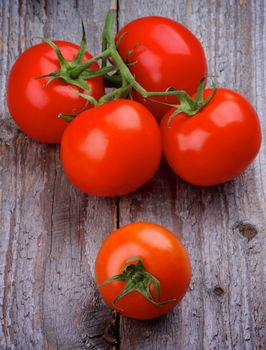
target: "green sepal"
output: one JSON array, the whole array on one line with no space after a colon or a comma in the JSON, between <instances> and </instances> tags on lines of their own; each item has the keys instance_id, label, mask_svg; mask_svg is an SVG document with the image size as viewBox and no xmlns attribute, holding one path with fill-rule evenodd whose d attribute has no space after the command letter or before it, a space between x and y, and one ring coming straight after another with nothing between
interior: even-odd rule
<instances>
[{"instance_id":1,"label":"green sepal","mask_svg":"<svg viewBox=\"0 0 266 350\"><path fill-rule=\"evenodd\" d=\"M98 104L97 100L92 97L88 92L88 94L82 93L74 89L72 90L81 97L82 97L89 102L90 102L95 108Z\"/></svg>"},{"instance_id":2,"label":"green sepal","mask_svg":"<svg viewBox=\"0 0 266 350\"><path fill-rule=\"evenodd\" d=\"M127 36L128 32L124 32L124 34L123 32L117 40L116 43L116 49L119 50L119 46L120 46L122 40L125 36L126 34Z\"/></svg>"},{"instance_id":3,"label":"green sepal","mask_svg":"<svg viewBox=\"0 0 266 350\"><path fill-rule=\"evenodd\" d=\"M106 74L109 72L116 70L114 67L109 67L102 71L98 70L93 71L85 70L98 60L97 56L92 58L86 62L82 63L86 50L87 45L84 24L85 23L81 22L82 28L82 37L79 49L75 57L71 62L66 60L58 46L52 41L48 39L43 39L43 42L46 43L52 47L56 54L60 65L60 69L45 75L39 76L35 79L47 78L51 78L46 82L45 87L47 87L54 79L60 79L70 85L74 85L87 93L84 96L86 95L86 100L93 104L94 106L98 103L93 97L88 95L91 93L91 89L86 80L102 75ZM63 117L63 119L70 119L74 116L66 116L68 117ZM77 92L81 97L81 93ZM64 114L61 115L65 116Z\"/></svg>"},{"instance_id":4,"label":"green sepal","mask_svg":"<svg viewBox=\"0 0 266 350\"><path fill-rule=\"evenodd\" d=\"M96 70L86 70L81 73L81 77L84 79L91 79L100 76L102 76L111 72L113 72L117 70L118 69L114 66L105 66L107 67L100 68Z\"/></svg>"},{"instance_id":5,"label":"green sepal","mask_svg":"<svg viewBox=\"0 0 266 350\"><path fill-rule=\"evenodd\" d=\"M128 61L129 57L133 54L136 49L140 44L138 42L132 49L127 52L125 62L128 66Z\"/></svg>"},{"instance_id":6,"label":"green sepal","mask_svg":"<svg viewBox=\"0 0 266 350\"><path fill-rule=\"evenodd\" d=\"M85 55L86 49L87 49L87 45L86 34L84 24L82 20L81 19L82 31L82 38L80 44L79 50L76 56L72 62L73 64L77 65L81 64Z\"/></svg>"},{"instance_id":7,"label":"green sepal","mask_svg":"<svg viewBox=\"0 0 266 350\"><path fill-rule=\"evenodd\" d=\"M44 38L43 41L43 42L48 44L48 45L52 47L56 54L60 64L61 68L65 68L69 66L70 62L67 61L64 57L61 51L57 45L52 41L48 39Z\"/></svg>"},{"instance_id":8,"label":"green sepal","mask_svg":"<svg viewBox=\"0 0 266 350\"><path fill-rule=\"evenodd\" d=\"M113 305L119 300L125 296L133 292L138 292L144 296L148 301L157 306L162 306L169 303L177 301L176 299L172 299L161 302L160 299L160 281L154 276L145 270L142 259L137 256L127 260L124 265L120 274L111 277L98 286L98 289L106 285L115 281L120 281L125 282L125 286L123 290L117 295L113 301ZM150 291L151 284L154 284L156 296L158 301L154 299ZM135 264L129 264L133 262Z\"/></svg>"},{"instance_id":9,"label":"green sepal","mask_svg":"<svg viewBox=\"0 0 266 350\"><path fill-rule=\"evenodd\" d=\"M201 80L196 93L196 100L198 103L203 101L204 88L205 78L201 79Z\"/></svg>"},{"instance_id":10,"label":"green sepal","mask_svg":"<svg viewBox=\"0 0 266 350\"><path fill-rule=\"evenodd\" d=\"M204 98L204 90L205 82L206 78L205 77L200 81L196 94L194 101L187 93L180 95L180 91L177 91L177 94L175 96L179 99L180 103L179 105L165 103L160 101L154 100L153 101L166 105L175 109L168 119L167 123L168 127L175 116L176 117L178 114L183 113L189 116L194 116L199 113L200 110L210 102L215 95L217 88L216 84L212 81L212 86L213 90L211 94L205 99ZM173 90L172 87L170 91L174 92L174 88Z\"/></svg>"},{"instance_id":11,"label":"green sepal","mask_svg":"<svg viewBox=\"0 0 266 350\"><path fill-rule=\"evenodd\" d=\"M35 79L39 79L49 77L58 77L59 73L60 75L60 70L55 71L48 74L43 75L35 77Z\"/></svg>"},{"instance_id":12,"label":"green sepal","mask_svg":"<svg viewBox=\"0 0 266 350\"><path fill-rule=\"evenodd\" d=\"M75 89L73 88L71 88L73 92L80 96L84 98L86 102L85 103L84 107L78 112L75 114L69 115L71 114L60 113L58 116L58 118L64 119L65 121L70 122L76 118L77 116L78 115L87 109L90 102L94 107L97 105L97 101L91 96L90 97L89 92L86 94L81 93Z\"/></svg>"},{"instance_id":13,"label":"green sepal","mask_svg":"<svg viewBox=\"0 0 266 350\"><path fill-rule=\"evenodd\" d=\"M86 102L84 106L78 113L72 115L68 114L70 115L64 113L60 113L58 116L58 118L64 119L65 121L70 122L76 118L77 116L78 115L87 109L88 105L90 101L86 98ZM80 94L79 92L74 89L71 89L78 94Z\"/></svg>"},{"instance_id":14,"label":"green sepal","mask_svg":"<svg viewBox=\"0 0 266 350\"><path fill-rule=\"evenodd\" d=\"M66 122L70 122L74 120L76 116L72 115L68 115L63 113L60 113L58 116L58 118L60 118L66 121Z\"/></svg>"},{"instance_id":15,"label":"green sepal","mask_svg":"<svg viewBox=\"0 0 266 350\"><path fill-rule=\"evenodd\" d=\"M99 55L96 55L87 61L78 65L74 66L74 68L70 69L69 74L72 78L76 79L79 76L86 70L96 62L100 59L103 59L104 57L108 57L110 52L108 48L107 50L103 52Z\"/></svg>"},{"instance_id":16,"label":"green sepal","mask_svg":"<svg viewBox=\"0 0 266 350\"><path fill-rule=\"evenodd\" d=\"M131 67L138 63L138 61L133 61L135 62L127 63L127 67Z\"/></svg>"},{"instance_id":17,"label":"green sepal","mask_svg":"<svg viewBox=\"0 0 266 350\"><path fill-rule=\"evenodd\" d=\"M203 78L200 82L197 90L195 99L193 100L189 94L184 91L180 90L175 90L177 89L171 87L166 90L168 96L174 96L179 100L180 104L173 104L160 101L150 98L148 99L151 101L170 107L175 109L168 119L167 123L168 127L174 117L181 113L183 113L189 116L193 116L197 114L201 109L209 103L214 96L216 92L217 88L216 84L212 81L212 86L213 90L211 94L204 100L204 86L206 78ZM158 94L149 93L152 96L158 96Z\"/></svg>"},{"instance_id":18,"label":"green sepal","mask_svg":"<svg viewBox=\"0 0 266 350\"><path fill-rule=\"evenodd\" d=\"M132 90L132 87L129 83L128 85L119 87L106 94L99 99L98 104L101 105L113 99L118 100L116 99L126 98L130 95Z\"/></svg>"}]
</instances>

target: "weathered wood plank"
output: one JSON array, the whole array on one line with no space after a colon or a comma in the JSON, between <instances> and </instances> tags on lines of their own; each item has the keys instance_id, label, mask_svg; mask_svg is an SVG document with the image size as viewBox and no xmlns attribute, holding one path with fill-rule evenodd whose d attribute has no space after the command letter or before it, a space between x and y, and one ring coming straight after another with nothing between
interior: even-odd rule
<instances>
[{"instance_id":1,"label":"weathered wood plank","mask_svg":"<svg viewBox=\"0 0 266 350\"><path fill-rule=\"evenodd\" d=\"M201 189L190 186L175 177L164 164L156 178L142 190L120 200L120 226L133 221L145 220L160 223L176 233L182 240L190 253L193 269L193 277L189 292L181 304L171 313L160 319L147 322L138 322L122 318L120 333L121 349L234 349L266 349L266 260L265 197L265 142L261 153L252 167L240 178L230 183L214 188ZM266 6L265 1L186 1L150 2L122 0L119 7L119 27L138 16L153 15L161 15L176 19L190 28L199 38L205 47L208 59L210 74L215 74L220 85L236 89L242 93L256 106L261 118L264 136L265 134L264 101L266 96L265 83L265 44L266 40L265 23Z\"/></svg>"},{"instance_id":2,"label":"weathered wood plank","mask_svg":"<svg viewBox=\"0 0 266 350\"><path fill-rule=\"evenodd\" d=\"M0 3L1 95L0 111L1 115L0 144L1 156L0 190L1 194L0 221L1 225L0 256L0 317L1 321L0 334L0 349L74 349L89 348L106 349L111 345L102 338L102 334L108 333L112 323L111 311L104 307L95 289L93 278L93 266L96 254L105 235L116 227L115 201L88 197L75 190L68 182L62 172L57 148L32 142L19 132L9 118L5 100L5 88L7 73L18 54L37 40L32 36L45 36L79 42L81 33L80 22L81 14L88 32L90 51L95 52L100 49L100 33L98 29L102 24L109 1L94 2L90 1L77 2L35 1L4 1Z\"/></svg>"},{"instance_id":3,"label":"weathered wood plank","mask_svg":"<svg viewBox=\"0 0 266 350\"><path fill-rule=\"evenodd\" d=\"M0 1L0 78L1 104L0 138L1 148L0 181L1 204L0 211L1 236L0 245L0 348L7 349L105 349L115 346L112 333L117 332L117 323L100 300L93 281L93 266L96 254L105 235L117 226L115 201L85 196L71 187L62 173L56 148L32 142L18 132L9 118L5 102L5 85L7 72L18 54L36 40L32 35L62 38L78 42L80 38L79 13L87 27L89 47L95 52L99 51L100 37L99 29L110 1L12 1ZM229 184L210 189L200 189L189 186L175 177L164 163L156 178L142 190L120 200L120 226L132 221L145 220L160 223L178 234L190 252L193 266L193 279L190 290L183 302L173 312L158 320L147 322L139 322L122 319L120 331L122 349L158 349L162 347L169 349L262 349L266 347L265 329L266 317L265 191L266 159L264 142L260 156L244 176ZM240 1L213 2L205 0L160 3L156 1L119 0L119 26L138 16L159 14L179 20L192 29L203 43L207 53L211 74L217 74L219 83L239 90L254 103L262 117L266 92L265 84L266 40L266 6L264 0L254 2ZM262 118L264 136L266 126Z\"/></svg>"}]
</instances>

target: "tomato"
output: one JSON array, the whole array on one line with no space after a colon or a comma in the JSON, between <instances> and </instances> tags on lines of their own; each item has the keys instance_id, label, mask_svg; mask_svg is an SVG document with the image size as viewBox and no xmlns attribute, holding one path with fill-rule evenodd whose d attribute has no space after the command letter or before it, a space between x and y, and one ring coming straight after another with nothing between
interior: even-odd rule
<instances>
[{"instance_id":1,"label":"tomato","mask_svg":"<svg viewBox=\"0 0 266 350\"><path fill-rule=\"evenodd\" d=\"M57 117L61 113L69 115L76 114L80 111L85 108L86 104L85 100L72 90L77 87L68 85L58 78L45 87L49 78L36 79L37 76L42 76L57 70L60 68L59 62L55 52L46 42L33 46L20 55L13 66L9 76L7 90L7 101L10 113L18 126L24 133L33 139L38 141L50 143L59 143L67 122ZM74 59L78 51L79 47L72 43L64 41L55 41L54 43L58 46L66 60L71 61ZM101 97L104 93L104 88L102 76L86 81L91 88L91 95L97 99ZM89 53L85 53L84 60L88 60L92 57ZM97 69L99 65L95 64L90 69Z\"/></svg>"},{"instance_id":2,"label":"tomato","mask_svg":"<svg viewBox=\"0 0 266 350\"><path fill-rule=\"evenodd\" d=\"M146 108L134 101L128 100L113 100L93 109L87 110L82 113L71 122L64 133L61 146L61 158L64 170L72 183L82 191L90 194L102 196L114 196L123 195L138 189L154 175L159 165L162 151L160 129L153 117Z\"/></svg>"},{"instance_id":3,"label":"tomato","mask_svg":"<svg viewBox=\"0 0 266 350\"><path fill-rule=\"evenodd\" d=\"M156 224L145 222L137 222L125 226L113 232L104 242L96 258L95 271L96 282L102 297L106 304L123 315L132 318L145 320L158 317L164 314L173 308L184 296L189 286L191 275L191 267L189 257L184 247L174 234L163 227ZM159 293L156 293L156 279L159 284ZM126 287L127 293L120 294ZM160 304L158 295L160 295Z\"/></svg>"},{"instance_id":4,"label":"tomato","mask_svg":"<svg viewBox=\"0 0 266 350\"><path fill-rule=\"evenodd\" d=\"M132 64L130 70L137 82L141 84L147 91L164 91L170 87L174 87L180 90L184 90L190 94L195 93L201 79L207 75L207 66L204 51L198 39L185 27L179 23L170 19L161 17L144 17L135 20L129 23L119 31L116 37L116 41L118 45L119 52L124 61ZM133 91L133 98L147 107L156 118L160 120L170 107L143 98L138 92ZM160 97L158 100L170 103L176 103L176 97L168 97L167 99ZM127 55L131 50L135 50L129 56Z\"/></svg>"},{"instance_id":5,"label":"tomato","mask_svg":"<svg viewBox=\"0 0 266 350\"><path fill-rule=\"evenodd\" d=\"M261 132L259 120L256 112L247 100L236 92L223 88L219 88L210 102L195 116L188 116L183 113L173 118L168 126L168 120L173 111L170 110L165 116L161 123L161 129L163 144L163 149L165 157L170 166L177 175L188 182L200 186L208 186L220 184L233 179L243 173L254 159L258 152L261 144ZM213 90L207 88L204 93L204 97L207 98Z\"/></svg>"}]
</instances>

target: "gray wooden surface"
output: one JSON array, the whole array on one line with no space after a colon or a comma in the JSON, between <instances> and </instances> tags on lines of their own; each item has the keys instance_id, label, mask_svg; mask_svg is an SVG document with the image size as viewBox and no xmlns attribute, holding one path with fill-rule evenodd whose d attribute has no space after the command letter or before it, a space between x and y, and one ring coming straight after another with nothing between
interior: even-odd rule
<instances>
[{"instance_id":1,"label":"gray wooden surface","mask_svg":"<svg viewBox=\"0 0 266 350\"><path fill-rule=\"evenodd\" d=\"M0 199L0 349L120 349L127 350L186 349L236 349L241 350L266 349L266 230L265 226L266 170L266 146L264 141L259 157L243 176L228 184L208 189L195 188L176 178L163 163L156 177L142 189L132 195L117 199L106 199L86 196L73 188L62 173L57 147L39 144L31 141L18 131L9 117L5 101L5 88L8 71L19 53L37 41L33 36L43 36L80 42L80 14L85 23L90 51L97 53L100 48L100 30L109 4L108 0L68 1L38 0L0 0L0 90L1 94L0 113ZM93 280L94 259L103 239L116 227L138 220L145 220L159 223L174 231L182 240L190 253L193 269L193 277L189 292L179 306L166 316L154 321L140 322L120 318L105 307L100 299ZM174 0L168 1L118 0L118 27L133 19L145 15L163 15L184 23L199 37L206 51L211 75L217 75L218 85L236 89L246 96L256 107L260 116L264 135L266 131L265 111L266 89L266 0L248 1Z\"/></svg>"}]
</instances>

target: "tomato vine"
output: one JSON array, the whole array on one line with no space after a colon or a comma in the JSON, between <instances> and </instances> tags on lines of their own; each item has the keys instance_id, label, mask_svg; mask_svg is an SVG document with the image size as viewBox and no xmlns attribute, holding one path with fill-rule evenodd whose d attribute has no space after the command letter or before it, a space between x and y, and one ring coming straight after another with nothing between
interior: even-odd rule
<instances>
[{"instance_id":1,"label":"tomato vine","mask_svg":"<svg viewBox=\"0 0 266 350\"><path fill-rule=\"evenodd\" d=\"M89 102L95 107L103 104L110 100L130 97L133 88L148 100L158 96L165 97L173 96L177 98L177 104L169 104L155 100L152 101L176 108L169 121L178 114L182 112L191 116L197 114L212 99L216 92L216 87L213 83L213 90L211 94L207 99L203 100L203 91L206 78L204 76L200 82L195 100L184 90L180 90L170 87L165 91L148 91L141 86L136 80L132 74L128 66L121 57L118 51L119 45L124 36L123 34L115 44L113 32L113 28L116 16L116 10L111 7L107 14L103 28L102 39L102 52L96 55L92 58L84 62L83 60L87 45L85 31L83 23L81 28L83 33L80 48L75 59L71 62L66 61L58 47L51 40L45 39L43 40L54 49L60 63L61 69L46 75L36 78L50 77L48 84L52 81L57 78L61 79L67 83L78 87L85 92L79 92L75 90L78 94ZM103 76L106 87L112 87L113 90L105 94L97 101L91 94L90 87L86 84L85 79L90 79L98 76ZM102 62L101 68L91 71L87 70L100 59ZM75 116L69 116L62 114L60 116L67 121L71 121ZM131 52L127 52L129 56L136 48L132 48ZM112 63L109 66L108 61Z\"/></svg>"}]
</instances>

